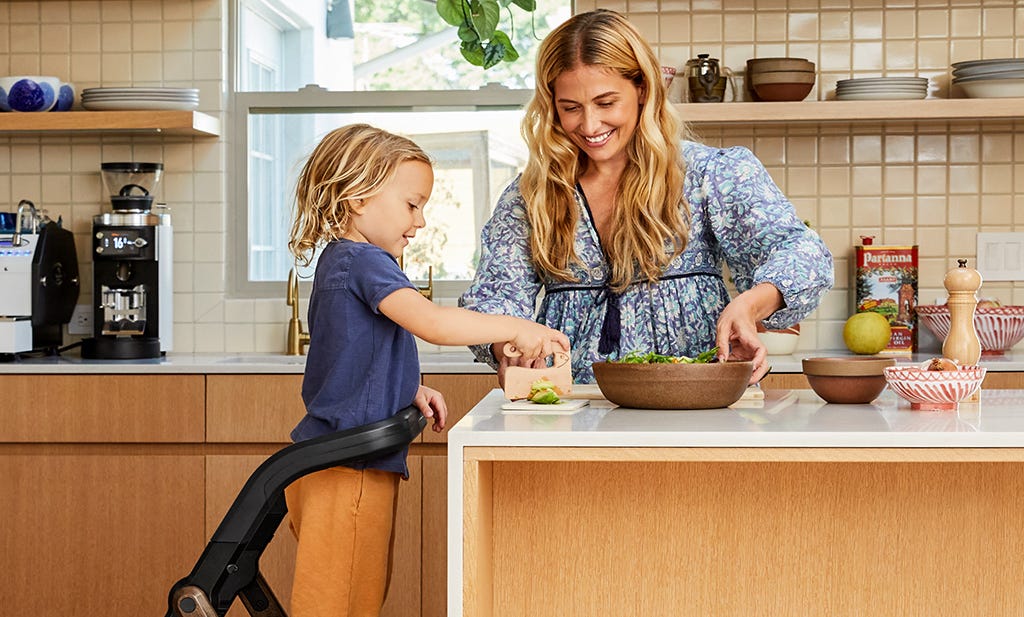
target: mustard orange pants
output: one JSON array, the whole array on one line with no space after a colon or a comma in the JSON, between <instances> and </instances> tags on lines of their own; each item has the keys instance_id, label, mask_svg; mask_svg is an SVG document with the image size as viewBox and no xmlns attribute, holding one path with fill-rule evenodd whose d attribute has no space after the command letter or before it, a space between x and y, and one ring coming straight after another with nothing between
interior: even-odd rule
<instances>
[{"instance_id":1,"label":"mustard orange pants","mask_svg":"<svg viewBox=\"0 0 1024 617\"><path fill-rule=\"evenodd\" d=\"M298 541L289 615L293 617L378 617L385 597L390 575L399 474L370 469L364 470L335 467L304 476L286 488L285 493L292 529Z\"/></svg>"}]
</instances>

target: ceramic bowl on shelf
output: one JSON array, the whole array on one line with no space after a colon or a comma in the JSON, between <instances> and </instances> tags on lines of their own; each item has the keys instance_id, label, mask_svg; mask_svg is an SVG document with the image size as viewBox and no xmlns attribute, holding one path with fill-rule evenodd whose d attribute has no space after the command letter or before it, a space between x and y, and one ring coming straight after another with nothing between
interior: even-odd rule
<instances>
[{"instance_id":1,"label":"ceramic bowl on shelf","mask_svg":"<svg viewBox=\"0 0 1024 617\"><path fill-rule=\"evenodd\" d=\"M5 111L32 112L46 112L56 105L61 83L58 78L50 76L8 76L0 78L0 110Z\"/></svg>"},{"instance_id":2,"label":"ceramic bowl on shelf","mask_svg":"<svg viewBox=\"0 0 1024 617\"><path fill-rule=\"evenodd\" d=\"M1024 339L1024 306L1018 305L1008 306L982 307L975 308L974 323L981 344L982 354L987 356L1002 355ZM939 341L944 341L948 335L950 327L950 317L948 305L918 305L916 311L921 323L933 333Z\"/></svg>"},{"instance_id":3,"label":"ceramic bowl on shelf","mask_svg":"<svg viewBox=\"0 0 1024 617\"><path fill-rule=\"evenodd\" d=\"M593 362L594 375L604 397L621 407L639 409L712 409L726 407L739 400L745 392L753 371L753 362L739 361L685 364L651 363L642 364L611 362Z\"/></svg>"},{"instance_id":4,"label":"ceramic bowl on shelf","mask_svg":"<svg viewBox=\"0 0 1024 617\"><path fill-rule=\"evenodd\" d=\"M910 403L912 410L956 410L959 403L972 395L980 388L986 372L985 368L977 366L961 367L954 370L945 370L933 371L917 366L895 366L884 369L885 378L889 388L902 398Z\"/></svg>"},{"instance_id":5,"label":"ceramic bowl on shelf","mask_svg":"<svg viewBox=\"0 0 1024 617\"><path fill-rule=\"evenodd\" d=\"M66 82L61 82L58 92L57 100L54 106L50 111L69 111L75 102L76 93L74 84Z\"/></svg>"},{"instance_id":6,"label":"ceramic bowl on shelf","mask_svg":"<svg viewBox=\"0 0 1024 617\"><path fill-rule=\"evenodd\" d=\"M866 404L876 399L886 387L885 369L895 366L895 358L885 357L855 356L857 357L828 357L808 358L802 359L802 369L813 391L828 403L845 404Z\"/></svg>"},{"instance_id":7,"label":"ceramic bowl on shelf","mask_svg":"<svg viewBox=\"0 0 1024 617\"><path fill-rule=\"evenodd\" d=\"M804 100L814 87L814 82L809 83L765 83L752 85L753 90L761 101L775 102L790 101L800 101Z\"/></svg>"}]
</instances>

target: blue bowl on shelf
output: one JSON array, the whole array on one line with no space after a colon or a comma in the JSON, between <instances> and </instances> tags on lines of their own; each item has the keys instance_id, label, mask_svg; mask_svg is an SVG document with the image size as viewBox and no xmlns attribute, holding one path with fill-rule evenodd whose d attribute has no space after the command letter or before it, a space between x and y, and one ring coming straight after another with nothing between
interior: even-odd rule
<instances>
[{"instance_id":1,"label":"blue bowl on shelf","mask_svg":"<svg viewBox=\"0 0 1024 617\"><path fill-rule=\"evenodd\" d=\"M56 103L50 111L69 111L74 103L76 94L74 84L66 82L61 82L57 97Z\"/></svg>"},{"instance_id":2,"label":"blue bowl on shelf","mask_svg":"<svg viewBox=\"0 0 1024 617\"><path fill-rule=\"evenodd\" d=\"M58 78L49 76L9 76L0 78L0 110L5 111L32 112L45 112L50 110L57 104L61 83Z\"/></svg>"}]
</instances>

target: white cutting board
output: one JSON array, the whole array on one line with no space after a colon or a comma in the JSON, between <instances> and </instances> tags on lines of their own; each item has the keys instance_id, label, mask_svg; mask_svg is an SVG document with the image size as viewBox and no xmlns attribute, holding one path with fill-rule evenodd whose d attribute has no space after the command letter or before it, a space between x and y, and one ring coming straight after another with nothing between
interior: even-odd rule
<instances>
[{"instance_id":1,"label":"white cutting board","mask_svg":"<svg viewBox=\"0 0 1024 617\"><path fill-rule=\"evenodd\" d=\"M525 400L509 402L504 403L501 408L505 413L524 413L547 414L569 414L574 413L590 403L586 400L581 400L563 399L561 402L553 404L539 404L532 401Z\"/></svg>"}]
</instances>

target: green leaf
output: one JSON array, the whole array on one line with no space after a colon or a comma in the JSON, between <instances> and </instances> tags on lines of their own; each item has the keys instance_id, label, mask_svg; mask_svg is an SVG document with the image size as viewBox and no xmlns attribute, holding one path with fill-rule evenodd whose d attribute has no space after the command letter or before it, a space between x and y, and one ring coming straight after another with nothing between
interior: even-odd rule
<instances>
[{"instance_id":1,"label":"green leaf","mask_svg":"<svg viewBox=\"0 0 1024 617\"><path fill-rule=\"evenodd\" d=\"M477 42L480 40L480 36L472 26L468 24L462 24L458 30L458 36L461 41L470 42Z\"/></svg>"},{"instance_id":2,"label":"green leaf","mask_svg":"<svg viewBox=\"0 0 1024 617\"><path fill-rule=\"evenodd\" d=\"M530 11L531 12L536 10L536 0L512 0L513 3L521 8L526 11Z\"/></svg>"},{"instance_id":3,"label":"green leaf","mask_svg":"<svg viewBox=\"0 0 1024 617\"><path fill-rule=\"evenodd\" d=\"M496 30L491 38L491 42L501 44L506 49L502 59L508 62L513 62L519 58L519 55L509 37L504 31Z\"/></svg>"},{"instance_id":4,"label":"green leaf","mask_svg":"<svg viewBox=\"0 0 1024 617\"><path fill-rule=\"evenodd\" d=\"M476 29L480 34L481 38L486 39L490 39L500 20L500 7L497 0L472 0L470 5L472 8L471 19Z\"/></svg>"},{"instance_id":5,"label":"green leaf","mask_svg":"<svg viewBox=\"0 0 1024 617\"><path fill-rule=\"evenodd\" d=\"M474 65L484 67L484 50L479 41L464 41L460 46L460 52L467 61Z\"/></svg>"},{"instance_id":6,"label":"green leaf","mask_svg":"<svg viewBox=\"0 0 1024 617\"><path fill-rule=\"evenodd\" d=\"M490 68L502 61L506 53L506 48L502 43L488 42L484 48L483 57L483 65L484 69Z\"/></svg>"},{"instance_id":7,"label":"green leaf","mask_svg":"<svg viewBox=\"0 0 1024 617\"><path fill-rule=\"evenodd\" d=\"M442 19L449 24L455 26L461 26L466 23L466 15L470 13L469 4L466 0L437 0L436 5L437 12Z\"/></svg>"}]
</instances>

